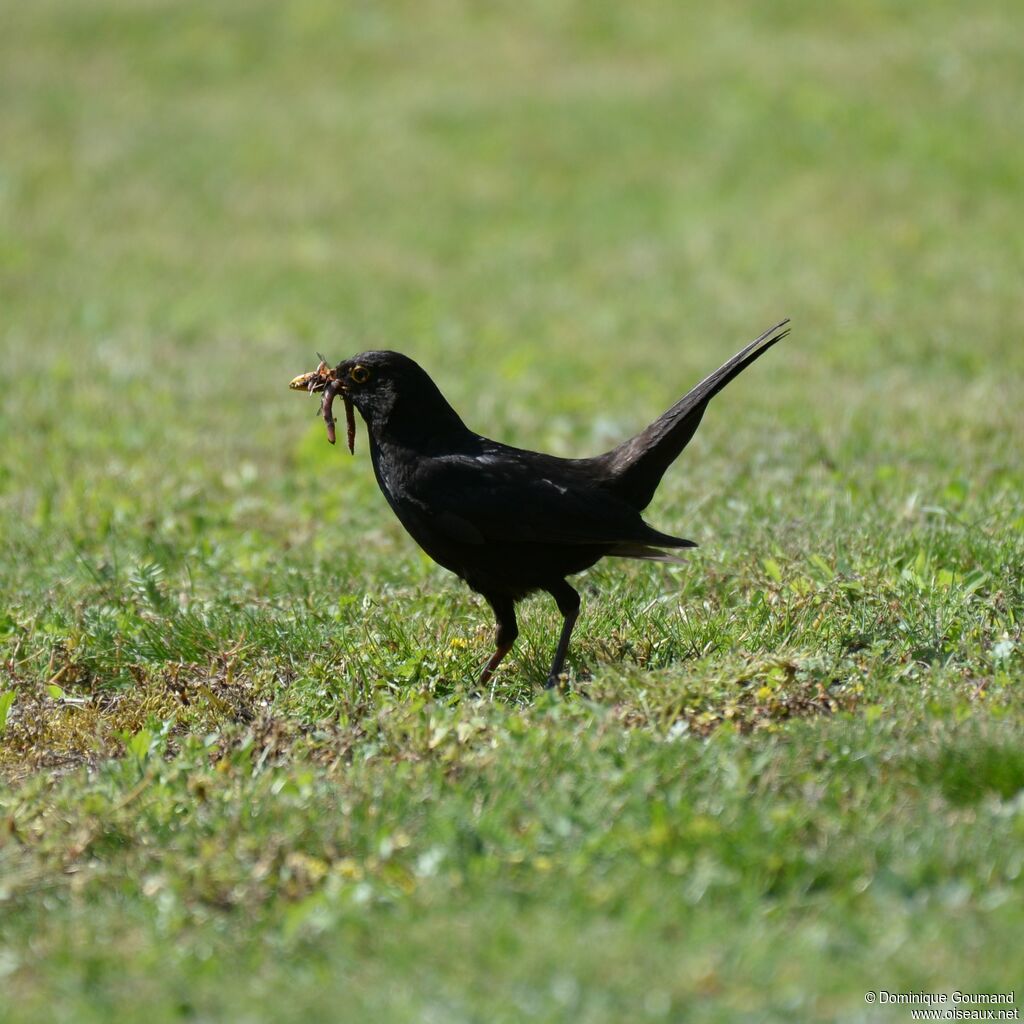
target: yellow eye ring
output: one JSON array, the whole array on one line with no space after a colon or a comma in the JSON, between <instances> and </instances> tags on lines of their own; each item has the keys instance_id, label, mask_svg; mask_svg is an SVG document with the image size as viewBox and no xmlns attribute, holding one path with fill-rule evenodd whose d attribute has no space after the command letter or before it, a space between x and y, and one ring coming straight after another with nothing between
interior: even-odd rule
<instances>
[{"instance_id":1,"label":"yellow eye ring","mask_svg":"<svg viewBox=\"0 0 1024 1024\"><path fill-rule=\"evenodd\" d=\"M352 381L357 384L365 384L370 378L371 374L369 369L362 365L358 364L349 370L349 376Z\"/></svg>"}]
</instances>

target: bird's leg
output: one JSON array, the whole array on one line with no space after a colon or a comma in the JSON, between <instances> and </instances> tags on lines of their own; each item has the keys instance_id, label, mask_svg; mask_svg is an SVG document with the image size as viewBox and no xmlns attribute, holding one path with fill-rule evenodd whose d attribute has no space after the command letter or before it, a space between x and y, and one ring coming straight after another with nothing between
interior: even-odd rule
<instances>
[{"instance_id":1,"label":"bird's leg","mask_svg":"<svg viewBox=\"0 0 1024 1024\"><path fill-rule=\"evenodd\" d=\"M502 597L486 597L494 612L497 625L495 637L496 649L481 673L479 685L483 686L488 683L501 661L511 649L518 634L518 629L513 600Z\"/></svg>"},{"instance_id":2,"label":"bird's leg","mask_svg":"<svg viewBox=\"0 0 1024 1024\"><path fill-rule=\"evenodd\" d=\"M580 596L564 579L563 580L553 586L545 588L555 600L564 620L560 637L550 671L545 684L545 688L552 688L557 684L565 663L571 635L578 617L580 605Z\"/></svg>"}]
</instances>

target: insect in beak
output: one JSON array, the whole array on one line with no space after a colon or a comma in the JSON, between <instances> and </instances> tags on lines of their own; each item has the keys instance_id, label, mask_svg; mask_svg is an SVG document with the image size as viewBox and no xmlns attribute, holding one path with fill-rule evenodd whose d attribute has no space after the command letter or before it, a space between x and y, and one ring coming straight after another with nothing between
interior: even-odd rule
<instances>
[{"instance_id":1,"label":"insect in beak","mask_svg":"<svg viewBox=\"0 0 1024 1024\"><path fill-rule=\"evenodd\" d=\"M346 388L344 382L337 377L335 369L331 368L324 357L318 353L319 364L316 370L295 377L289 384L291 390L303 390L310 394L322 394L320 413L326 425L328 441L333 445L336 441L335 421L332 410L335 397L340 394L345 406L347 433L347 443L350 453L354 453L355 429L354 409Z\"/></svg>"}]
</instances>

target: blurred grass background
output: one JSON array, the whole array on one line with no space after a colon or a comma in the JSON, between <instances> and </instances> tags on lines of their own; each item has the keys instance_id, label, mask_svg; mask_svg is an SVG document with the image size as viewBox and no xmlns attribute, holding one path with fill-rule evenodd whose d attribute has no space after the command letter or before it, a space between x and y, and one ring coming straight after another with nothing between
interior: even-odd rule
<instances>
[{"instance_id":1,"label":"blurred grass background","mask_svg":"<svg viewBox=\"0 0 1024 1024\"><path fill-rule=\"evenodd\" d=\"M1004 953L1019 926L1022 553L1024 252L1021 14L1018 4L726 2L707 9L668 3L199 3L43 1L0 9L0 693L10 695L0 747L7 832L0 831L0 959L15 1019L131 1019L142 997L157 1019L330 1017L344 991L354 1019L736 1019L862 1019L865 987L1009 985L1021 978ZM785 315L794 335L715 402L692 449L667 478L649 518L702 543L689 571L614 563L588 573L575 652L576 698L533 700L557 627L552 608L529 604L519 651L484 701L468 696L491 633L488 611L414 549L375 490L361 427L355 460L327 446L313 408L285 390L293 374L368 347L395 347L422 361L472 427L504 441L567 455L595 454L638 429L749 339ZM258 809L232 832L236 806Z\"/></svg>"}]
</instances>

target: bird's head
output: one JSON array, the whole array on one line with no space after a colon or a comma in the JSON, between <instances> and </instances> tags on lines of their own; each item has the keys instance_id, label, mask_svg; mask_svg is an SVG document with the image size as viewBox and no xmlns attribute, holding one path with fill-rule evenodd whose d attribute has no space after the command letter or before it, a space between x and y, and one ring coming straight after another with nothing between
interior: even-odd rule
<instances>
[{"instance_id":1,"label":"bird's head","mask_svg":"<svg viewBox=\"0 0 1024 1024\"><path fill-rule=\"evenodd\" d=\"M328 428L328 439L334 444L334 431L331 407L334 397L340 395L345 403L349 450L354 450L354 430L353 407L359 410L371 433L378 438L397 430L425 429L453 419L461 426L461 422L428 375L414 360L400 353L387 350L370 350L329 367L323 357L317 370L294 378L289 385L291 389L323 394L321 410Z\"/></svg>"}]
</instances>

